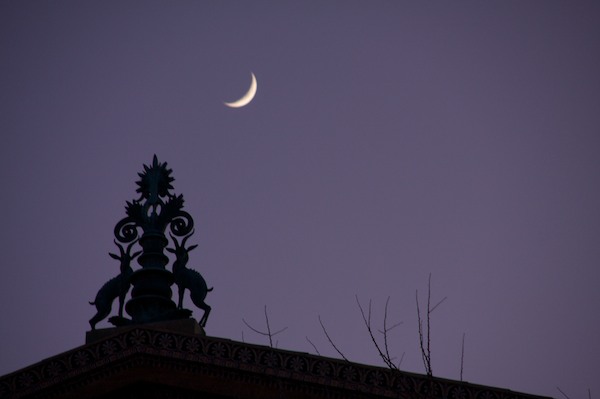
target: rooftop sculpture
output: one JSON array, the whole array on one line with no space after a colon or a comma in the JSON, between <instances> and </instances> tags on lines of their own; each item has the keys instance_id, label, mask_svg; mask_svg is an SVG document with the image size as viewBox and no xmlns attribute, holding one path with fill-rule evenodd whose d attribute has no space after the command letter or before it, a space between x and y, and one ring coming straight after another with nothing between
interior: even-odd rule
<instances>
[{"instance_id":1,"label":"rooftop sculpture","mask_svg":"<svg viewBox=\"0 0 600 399\"><path fill-rule=\"evenodd\" d=\"M186 242L193 234L194 221L190 214L183 210L184 199L182 195L171 194L173 178L166 162L160 163L155 154L151 166L144 165L144 171L138 174L140 178L136 192L140 194L139 199L127 203L125 208L127 216L117 223L114 230L115 242L121 255L109 254L120 262L120 274L104 284L91 304L96 306L97 313L89 322L93 331L97 323L109 315L114 299L119 298L119 314L108 319L114 326L121 326L191 318L192 311L183 308L183 297L185 289L189 289L192 302L205 312L199 323L204 328L211 309L204 301L207 294L213 288L208 288L204 278L196 271L186 267L189 257L188 253L198 245L185 246ZM163 252L165 248L177 257L172 265L172 273L166 267L170 260ZM174 282L179 288L179 300L177 304L171 299L172 293L171 286ZM123 304L131 285L131 298L125 305L125 310L131 319L123 317ZM169 242L164 233L168 227L174 249L166 248ZM130 263L136 256L141 269L133 270ZM142 250L129 254L135 244L141 246ZM176 238L181 237L181 244Z\"/></svg>"}]
</instances>

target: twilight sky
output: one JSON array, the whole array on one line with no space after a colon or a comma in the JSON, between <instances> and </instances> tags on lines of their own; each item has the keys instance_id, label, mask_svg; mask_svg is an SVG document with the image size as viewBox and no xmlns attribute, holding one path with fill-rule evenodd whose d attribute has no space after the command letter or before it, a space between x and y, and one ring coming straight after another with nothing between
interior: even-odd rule
<instances>
[{"instance_id":1,"label":"twilight sky","mask_svg":"<svg viewBox=\"0 0 600 399\"><path fill-rule=\"evenodd\" d=\"M354 2L33 2L0 2L0 208L4 213L0 239L3 273L0 283L0 376L82 344L95 310L89 303L103 283L118 273L118 263L106 254L117 250L112 241L114 225L124 216L125 201L137 198L135 180L155 153L173 169L175 193L182 193L196 224L190 263L214 288L205 301L213 307L206 334L265 345L269 341L247 329L242 320L264 329L263 307L267 305L272 328L289 327L277 337L279 348L315 353L306 336L324 356L338 357L320 329L319 314L337 345L351 361L382 365L364 327L354 299L373 300L373 321L381 329L385 300L390 297L389 319L402 324L390 333L391 349L405 370L423 373L417 333L415 289L425 301L428 275L432 273L432 302L448 297L432 314L432 364L434 376L459 379L462 335L466 334L463 380L558 398L557 385L572 398L599 397L600 315L600 4L591 2ZM222 102L238 99L250 85L250 71L258 78L258 94L246 108L229 109ZM187 298L186 306L202 316Z\"/></svg>"}]
</instances>

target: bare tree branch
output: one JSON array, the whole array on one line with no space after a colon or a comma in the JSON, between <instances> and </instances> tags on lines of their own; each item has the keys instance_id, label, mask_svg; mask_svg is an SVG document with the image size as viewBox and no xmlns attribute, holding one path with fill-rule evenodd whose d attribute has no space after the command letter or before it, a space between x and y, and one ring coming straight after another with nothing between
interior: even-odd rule
<instances>
[{"instance_id":1,"label":"bare tree branch","mask_svg":"<svg viewBox=\"0 0 600 399\"><path fill-rule=\"evenodd\" d=\"M344 355L337 347L332 340L327 332L327 331L321 319L320 315L319 314L318 318L323 331L327 338L329 342L332 346L343 359L349 362L349 361Z\"/></svg>"},{"instance_id":2,"label":"bare tree branch","mask_svg":"<svg viewBox=\"0 0 600 399\"><path fill-rule=\"evenodd\" d=\"M270 346L273 347L271 329L270 331L270 326L267 312L267 308L265 304L264 309L264 311L266 324L268 336L269 336Z\"/></svg>"},{"instance_id":3,"label":"bare tree branch","mask_svg":"<svg viewBox=\"0 0 600 399\"><path fill-rule=\"evenodd\" d=\"M430 374L431 375L432 375L431 364L431 357L430 342L431 344L430 335L430 319L431 309L430 305L431 291L431 273L429 274L428 283L428 289L427 310L428 308L427 315L427 355Z\"/></svg>"},{"instance_id":4,"label":"bare tree branch","mask_svg":"<svg viewBox=\"0 0 600 399\"><path fill-rule=\"evenodd\" d=\"M441 300L434 306L431 308L430 313L432 312L447 299L447 296L445 297Z\"/></svg>"},{"instance_id":5,"label":"bare tree branch","mask_svg":"<svg viewBox=\"0 0 600 399\"><path fill-rule=\"evenodd\" d=\"M384 339L384 343L385 353L388 361L389 360L391 364L393 359L389 354L388 337L387 333L396 327L402 324L403 323L402 321L395 324L392 327L388 328L387 327L388 304L390 299L389 295L386 301L384 312L384 322L383 331L379 330L378 331L383 334ZM400 363L403 360L401 359ZM396 367L399 368L399 365Z\"/></svg>"},{"instance_id":6,"label":"bare tree branch","mask_svg":"<svg viewBox=\"0 0 600 399\"><path fill-rule=\"evenodd\" d=\"M405 352L403 352L399 362L398 363L397 368L400 369L400 367L403 361L405 354Z\"/></svg>"},{"instance_id":7,"label":"bare tree branch","mask_svg":"<svg viewBox=\"0 0 600 399\"><path fill-rule=\"evenodd\" d=\"M403 324L403 321L401 321L386 329L388 330L386 331L390 331L396 327L397 327ZM384 330L378 329L377 331L382 334L384 334Z\"/></svg>"},{"instance_id":8,"label":"bare tree branch","mask_svg":"<svg viewBox=\"0 0 600 399\"><path fill-rule=\"evenodd\" d=\"M559 392L567 399L570 399L568 395L566 395L558 386L556 387Z\"/></svg>"},{"instance_id":9,"label":"bare tree branch","mask_svg":"<svg viewBox=\"0 0 600 399\"><path fill-rule=\"evenodd\" d=\"M263 332L256 329L246 322L244 318L242 318L243 323L249 328L253 331L261 335L269 336L268 335L268 333Z\"/></svg>"},{"instance_id":10,"label":"bare tree branch","mask_svg":"<svg viewBox=\"0 0 600 399\"><path fill-rule=\"evenodd\" d=\"M320 353L315 345L308 337L308 336L305 337L306 339L311 345L317 354L318 355L320 356Z\"/></svg>"},{"instance_id":11,"label":"bare tree branch","mask_svg":"<svg viewBox=\"0 0 600 399\"><path fill-rule=\"evenodd\" d=\"M357 304L361 313L362 318L365 325L368 331L372 341L379 354L381 358L384 362L390 369L397 370L396 366L391 359L387 350L387 334L386 329L384 324L384 340L386 343L386 353L383 352L376 340L372 330L371 323L371 301L369 301L369 311L367 316L366 316L363 308L359 301L358 296L355 296Z\"/></svg>"},{"instance_id":12,"label":"bare tree branch","mask_svg":"<svg viewBox=\"0 0 600 399\"><path fill-rule=\"evenodd\" d=\"M423 329L421 316L418 297L418 290L416 290L416 302L418 322L418 329L420 348L423 362L427 375L432 376L431 372L429 360L428 353L425 348L424 344Z\"/></svg>"},{"instance_id":13,"label":"bare tree branch","mask_svg":"<svg viewBox=\"0 0 600 399\"><path fill-rule=\"evenodd\" d=\"M385 352L387 359L391 361L391 359L389 353L388 343L387 336L387 311L390 297L388 296L386 300L386 302L384 310L384 324L383 328L384 344Z\"/></svg>"},{"instance_id":14,"label":"bare tree branch","mask_svg":"<svg viewBox=\"0 0 600 399\"><path fill-rule=\"evenodd\" d=\"M286 330L289 327L285 327L275 332L271 332L268 316L267 311L267 307L265 304L264 309L264 311L267 329L267 332L260 331L253 327L247 322L242 317L242 320L246 326L252 330L254 332L261 335L266 336L269 338L269 343L271 348L273 348L273 343L272 338L276 335Z\"/></svg>"},{"instance_id":15,"label":"bare tree branch","mask_svg":"<svg viewBox=\"0 0 600 399\"><path fill-rule=\"evenodd\" d=\"M463 374L464 356L464 348L465 338L465 334L464 332L462 338L461 357L460 376L460 381L463 381Z\"/></svg>"},{"instance_id":16,"label":"bare tree branch","mask_svg":"<svg viewBox=\"0 0 600 399\"><path fill-rule=\"evenodd\" d=\"M432 376L431 355L431 338L430 334L431 330L431 313L443 302L448 298L446 296L434 306L431 306L431 274L430 272L428 280L427 307L426 320L426 332L423 331L423 321L421 317L418 294L418 289L416 292L416 301L418 324L419 341L424 366L428 376Z\"/></svg>"}]
</instances>

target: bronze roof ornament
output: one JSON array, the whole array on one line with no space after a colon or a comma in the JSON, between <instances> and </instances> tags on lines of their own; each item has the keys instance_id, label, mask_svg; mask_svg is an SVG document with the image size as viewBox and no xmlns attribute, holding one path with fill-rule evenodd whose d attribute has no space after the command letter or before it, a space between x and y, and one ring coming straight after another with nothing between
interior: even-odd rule
<instances>
[{"instance_id":1,"label":"bronze roof ornament","mask_svg":"<svg viewBox=\"0 0 600 399\"><path fill-rule=\"evenodd\" d=\"M95 325L109 315L114 298L119 298L119 314L108 319L115 326L131 325L191 318L192 311L182 307L184 289L189 289L193 303L204 311L200 326L205 326L211 308L203 301L210 290L202 276L196 271L186 267L189 258L188 254L196 245L185 248L185 243L193 233L194 221L190 214L183 210L183 195L171 194L173 178L166 162L160 163L155 154L151 166L144 165L144 171L138 174L140 178L136 192L140 194L139 199L126 202L126 217L117 223L114 230L115 243L119 248L121 255L110 255L121 262L121 273L103 285L92 304L96 306L98 312L90 321L91 329L95 330ZM166 249L176 255L172 273L166 267L170 259L163 252L170 242L164 234L168 227L175 249ZM171 286L175 282L179 289L179 300L177 305L171 298L172 294ZM131 319L123 317L123 301L132 284L131 298L124 306ZM139 255L138 259L141 269L133 270L129 262ZM129 255L134 244L139 244L142 250ZM180 244L175 237L183 237ZM127 245L126 251L122 246Z\"/></svg>"}]
</instances>

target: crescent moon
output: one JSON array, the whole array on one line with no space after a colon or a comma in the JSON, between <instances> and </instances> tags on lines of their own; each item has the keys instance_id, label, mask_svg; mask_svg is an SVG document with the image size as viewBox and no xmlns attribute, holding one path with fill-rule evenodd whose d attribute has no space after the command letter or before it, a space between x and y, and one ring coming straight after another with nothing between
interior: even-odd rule
<instances>
[{"instance_id":1,"label":"crescent moon","mask_svg":"<svg viewBox=\"0 0 600 399\"><path fill-rule=\"evenodd\" d=\"M249 90L241 98L236 101L230 102L225 102L224 104L229 107L234 108L239 108L244 106L250 103L253 99L256 93L257 89L257 83L255 75L251 72L252 81Z\"/></svg>"}]
</instances>

